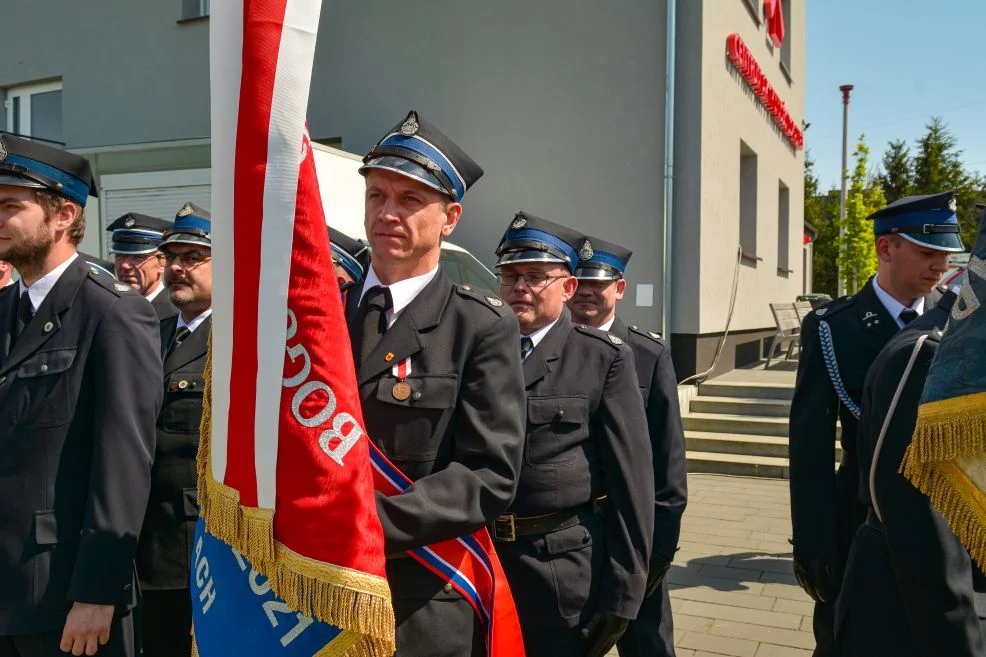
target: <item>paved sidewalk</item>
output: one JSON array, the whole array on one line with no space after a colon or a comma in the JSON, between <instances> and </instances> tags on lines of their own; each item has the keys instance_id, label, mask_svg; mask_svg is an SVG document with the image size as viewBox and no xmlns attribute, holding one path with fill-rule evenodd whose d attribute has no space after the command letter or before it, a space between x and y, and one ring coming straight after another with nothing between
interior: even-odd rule
<instances>
[{"instance_id":1,"label":"paved sidewalk","mask_svg":"<svg viewBox=\"0 0 986 657\"><path fill-rule=\"evenodd\" d=\"M788 485L787 481L706 474L690 474L688 478L690 500L685 515L679 551L669 574L678 657L710 657L714 655L741 657L809 657L814 644L811 632L812 603L797 585L792 573Z\"/></svg>"}]
</instances>

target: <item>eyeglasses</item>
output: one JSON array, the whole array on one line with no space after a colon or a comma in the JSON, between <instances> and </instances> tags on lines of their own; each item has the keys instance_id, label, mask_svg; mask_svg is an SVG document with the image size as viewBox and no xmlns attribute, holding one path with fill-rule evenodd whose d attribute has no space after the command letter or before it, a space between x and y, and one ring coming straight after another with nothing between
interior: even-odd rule
<instances>
[{"instance_id":1,"label":"eyeglasses","mask_svg":"<svg viewBox=\"0 0 986 657\"><path fill-rule=\"evenodd\" d=\"M113 254L114 262L118 264L128 264L134 266L139 266L151 259L159 256L163 254L156 252L148 254Z\"/></svg>"},{"instance_id":2,"label":"eyeglasses","mask_svg":"<svg viewBox=\"0 0 986 657\"><path fill-rule=\"evenodd\" d=\"M497 273L498 282L502 285L510 287L514 286L521 277L527 286L532 289L544 287L551 280L555 279L568 278L568 275L550 275L539 272L533 272L525 274L503 273Z\"/></svg>"},{"instance_id":3,"label":"eyeglasses","mask_svg":"<svg viewBox=\"0 0 986 657\"><path fill-rule=\"evenodd\" d=\"M180 253L164 253L166 264L169 266L177 262L180 267L187 268L192 268L198 266L211 259L211 255L196 251L191 251Z\"/></svg>"}]
</instances>

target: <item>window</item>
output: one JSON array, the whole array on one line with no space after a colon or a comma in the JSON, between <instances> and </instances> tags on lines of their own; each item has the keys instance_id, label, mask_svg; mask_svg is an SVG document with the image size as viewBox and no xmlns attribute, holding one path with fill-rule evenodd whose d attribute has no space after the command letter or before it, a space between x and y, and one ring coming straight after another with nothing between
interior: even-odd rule
<instances>
[{"instance_id":1,"label":"window","mask_svg":"<svg viewBox=\"0 0 986 657\"><path fill-rule=\"evenodd\" d=\"M454 282L460 284L468 284L481 289L495 295L499 295L499 285L494 275L469 253L462 250L453 250L453 248L442 248L440 256L440 262L447 276Z\"/></svg>"},{"instance_id":2,"label":"window","mask_svg":"<svg viewBox=\"0 0 986 657\"><path fill-rule=\"evenodd\" d=\"M13 87L5 89L6 130L12 133L64 145L62 126L62 83L58 81Z\"/></svg>"},{"instance_id":3,"label":"window","mask_svg":"<svg viewBox=\"0 0 986 657\"><path fill-rule=\"evenodd\" d=\"M778 256L777 265L778 273L785 276L793 272L790 266L790 190L783 182L779 182L778 195Z\"/></svg>"},{"instance_id":4,"label":"window","mask_svg":"<svg viewBox=\"0 0 986 657\"><path fill-rule=\"evenodd\" d=\"M754 21L758 27L761 25L761 21L760 12L758 4L758 0L740 0L746 7Z\"/></svg>"},{"instance_id":5,"label":"window","mask_svg":"<svg viewBox=\"0 0 986 657\"><path fill-rule=\"evenodd\" d=\"M740 243L743 253L743 263L756 266L756 262L762 258L757 258L757 179L758 159L756 153L743 142L740 143L740 157L739 178L740 186L739 203L740 225Z\"/></svg>"},{"instance_id":6,"label":"window","mask_svg":"<svg viewBox=\"0 0 986 657\"><path fill-rule=\"evenodd\" d=\"M182 0L182 7L181 20L191 20L199 18L208 17L210 13L210 0Z\"/></svg>"}]
</instances>

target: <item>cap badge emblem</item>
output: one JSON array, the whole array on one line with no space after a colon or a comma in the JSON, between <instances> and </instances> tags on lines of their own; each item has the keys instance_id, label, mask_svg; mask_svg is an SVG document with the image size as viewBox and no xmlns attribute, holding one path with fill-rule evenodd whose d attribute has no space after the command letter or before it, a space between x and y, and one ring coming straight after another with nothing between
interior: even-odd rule
<instances>
[{"instance_id":1,"label":"cap badge emblem","mask_svg":"<svg viewBox=\"0 0 986 657\"><path fill-rule=\"evenodd\" d=\"M129 228L134 226L135 225L135 221L133 217L129 215L124 222L125 227Z\"/></svg>"},{"instance_id":2,"label":"cap badge emblem","mask_svg":"<svg viewBox=\"0 0 986 657\"><path fill-rule=\"evenodd\" d=\"M619 345L623 344L623 340L618 337L612 334L607 334L609 339L611 343L615 345Z\"/></svg>"},{"instance_id":3,"label":"cap badge emblem","mask_svg":"<svg viewBox=\"0 0 986 657\"><path fill-rule=\"evenodd\" d=\"M594 256L594 251L590 242L587 238L582 245L579 250L579 255L582 260L589 260Z\"/></svg>"},{"instance_id":4,"label":"cap badge emblem","mask_svg":"<svg viewBox=\"0 0 986 657\"><path fill-rule=\"evenodd\" d=\"M189 216L193 214L194 210L191 203L188 202L178 211L177 216L180 217L184 217Z\"/></svg>"},{"instance_id":5,"label":"cap badge emblem","mask_svg":"<svg viewBox=\"0 0 986 657\"><path fill-rule=\"evenodd\" d=\"M526 226L527 222L526 218L522 217L516 217L510 226L514 229L520 229Z\"/></svg>"},{"instance_id":6,"label":"cap badge emblem","mask_svg":"<svg viewBox=\"0 0 986 657\"><path fill-rule=\"evenodd\" d=\"M414 136L418 131L420 126L413 114L404 121L400 127L400 132L402 136L409 137Z\"/></svg>"},{"instance_id":7,"label":"cap badge emblem","mask_svg":"<svg viewBox=\"0 0 986 657\"><path fill-rule=\"evenodd\" d=\"M8 153L2 136L0 136L0 162L6 158Z\"/></svg>"},{"instance_id":8,"label":"cap badge emblem","mask_svg":"<svg viewBox=\"0 0 986 657\"><path fill-rule=\"evenodd\" d=\"M489 296L484 297L488 303L494 307L502 307L505 303L500 299L495 297Z\"/></svg>"},{"instance_id":9,"label":"cap badge emblem","mask_svg":"<svg viewBox=\"0 0 986 657\"><path fill-rule=\"evenodd\" d=\"M822 308L817 310L816 311L816 315L821 316L825 315L827 311L827 308Z\"/></svg>"},{"instance_id":10,"label":"cap badge emblem","mask_svg":"<svg viewBox=\"0 0 986 657\"><path fill-rule=\"evenodd\" d=\"M948 204L948 209L953 212L957 212L957 205L956 201L954 197L951 197Z\"/></svg>"},{"instance_id":11,"label":"cap badge emblem","mask_svg":"<svg viewBox=\"0 0 986 657\"><path fill-rule=\"evenodd\" d=\"M115 289L120 292L125 292L131 289L129 285L121 283L115 283L114 286Z\"/></svg>"}]
</instances>

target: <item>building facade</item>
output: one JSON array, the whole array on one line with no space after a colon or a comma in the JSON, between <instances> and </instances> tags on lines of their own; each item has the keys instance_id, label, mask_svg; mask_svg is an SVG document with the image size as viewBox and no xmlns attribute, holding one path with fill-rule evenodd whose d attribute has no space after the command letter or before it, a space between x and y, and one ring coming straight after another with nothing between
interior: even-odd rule
<instances>
[{"instance_id":1,"label":"building facade","mask_svg":"<svg viewBox=\"0 0 986 657\"><path fill-rule=\"evenodd\" d=\"M804 112L805 0L677 0L672 31L665 0L564 0L476 2L432 0L398 12L390 0L324 0L309 111L309 125L313 138L361 154L412 107L454 139L482 165L487 173L465 199L465 214L452 239L488 264L512 214L521 209L631 247L628 294L620 313L631 323L669 332L679 378L708 369L728 322L729 332L717 371L758 359L774 324L767 303L792 300L806 289L803 220L803 151L797 143ZM85 250L106 253L105 225L131 209L169 218L185 199L209 205L209 25L207 0L164 0L150 4L108 0L59 7L19 0L5 11L7 57L0 60L1 128L58 142L92 159L102 195L90 210ZM669 76L666 56L671 32L674 58ZM39 47L36 26L45 25L46 47Z\"/></svg>"}]
</instances>

